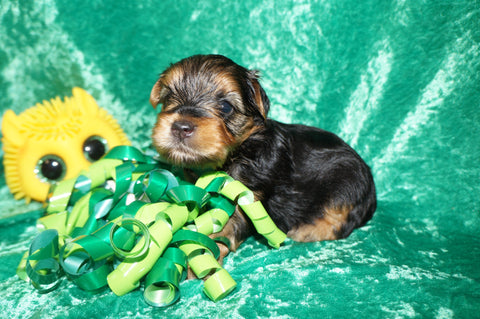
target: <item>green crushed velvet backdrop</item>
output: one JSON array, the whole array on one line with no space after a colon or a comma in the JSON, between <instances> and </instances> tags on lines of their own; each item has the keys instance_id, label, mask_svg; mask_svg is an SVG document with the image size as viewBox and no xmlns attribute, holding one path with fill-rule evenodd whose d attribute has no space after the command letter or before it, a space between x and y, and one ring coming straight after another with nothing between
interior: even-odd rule
<instances>
[{"instance_id":1,"label":"green crushed velvet backdrop","mask_svg":"<svg viewBox=\"0 0 480 319\"><path fill-rule=\"evenodd\" d=\"M143 301L141 289L119 298L108 290L95 295L82 291L67 280L55 291L42 296L15 275L15 268L36 233L35 222L38 214L30 212L40 206L14 200L6 187L2 166L0 184L0 318L98 317L119 318L173 317L294 318L345 318L400 317L471 318L480 317L480 202L480 2L476 0L454 1L337 1L333 0L265 1L183 1L134 1L0 0L0 106L2 113L11 108L17 113L43 100L59 96L70 96L73 86L84 87L116 118L137 147L147 150L155 113L148 102L150 90L160 72L173 61L197 53L221 53L245 66L262 70L262 83L272 102L271 117L286 122L300 122L321 127L339 134L357 150L372 168L378 191L378 210L369 224L342 241L301 244L290 241L276 251L252 239L226 259L225 266L238 283L236 291L216 304L210 301L201 293L202 281L193 280L181 284L181 301L166 309L152 308Z\"/></svg>"}]
</instances>

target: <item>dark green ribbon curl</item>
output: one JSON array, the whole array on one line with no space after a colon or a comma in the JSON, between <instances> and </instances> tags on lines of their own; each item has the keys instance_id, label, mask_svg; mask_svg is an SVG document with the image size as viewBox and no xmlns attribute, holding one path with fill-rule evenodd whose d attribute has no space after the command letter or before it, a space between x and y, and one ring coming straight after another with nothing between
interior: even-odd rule
<instances>
[{"instance_id":1,"label":"dark green ribbon curl","mask_svg":"<svg viewBox=\"0 0 480 319\"><path fill-rule=\"evenodd\" d=\"M63 181L53 186L49 193L49 201L45 216L39 220L39 227L47 229L39 234L22 260L17 271L19 277L30 280L39 292L48 292L58 287L64 274L81 288L88 291L96 291L108 285L117 294L122 295L144 283L144 298L148 304L158 307L169 306L180 297L179 283L186 278L188 264L199 278L205 278L203 292L214 301L218 301L235 289L236 283L217 261L219 254L219 247L208 235L221 231L234 211L237 203L248 215L259 233L265 236L273 247L278 247L284 238L284 234L278 230L251 191L243 185L222 172L213 172L205 174L193 185L171 173L176 170L129 146L121 146L113 149L102 159L94 163L76 178ZM219 236L216 241L229 246L228 239ZM143 270L136 274L139 266Z\"/></svg>"}]
</instances>

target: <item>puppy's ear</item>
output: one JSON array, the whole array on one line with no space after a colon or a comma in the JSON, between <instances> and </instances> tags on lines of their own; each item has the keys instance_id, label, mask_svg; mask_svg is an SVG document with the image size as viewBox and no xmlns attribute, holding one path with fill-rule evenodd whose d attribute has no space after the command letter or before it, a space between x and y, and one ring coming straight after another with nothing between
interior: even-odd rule
<instances>
[{"instance_id":1,"label":"puppy's ear","mask_svg":"<svg viewBox=\"0 0 480 319\"><path fill-rule=\"evenodd\" d=\"M163 103L163 101L165 97L168 92L168 89L164 86L162 82L162 78L160 76L160 78L155 84L152 89L150 96L150 102L154 108L156 108L158 104Z\"/></svg>"},{"instance_id":2,"label":"puppy's ear","mask_svg":"<svg viewBox=\"0 0 480 319\"><path fill-rule=\"evenodd\" d=\"M261 86L258 80L259 78L259 72L256 70L249 70L248 73L248 81L253 95L252 98L253 102L255 103L260 114L265 121L270 107L270 103L269 99L264 90Z\"/></svg>"}]
</instances>

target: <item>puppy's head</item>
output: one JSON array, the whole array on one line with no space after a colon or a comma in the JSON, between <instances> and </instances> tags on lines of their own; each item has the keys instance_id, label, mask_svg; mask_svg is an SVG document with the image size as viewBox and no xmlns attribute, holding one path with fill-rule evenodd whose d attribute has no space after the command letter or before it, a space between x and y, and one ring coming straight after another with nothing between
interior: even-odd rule
<instances>
[{"instance_id":1,"label":"puppy's head","mask_svg":"<svg viewBox=\"0 0 480 319\"><path fill-rule=\"evenodd\" d=\"M269 101L258 81L257 72L248 70L222 55L196 55L180 61L172 65L163 72L151 91L150 102L155 107L160 103L162 107L152 133L153 144L161 155L173 164L185 167L221 167L232 151L255 131L264 125L269 107Z\"/></svg>"}]
</instances>

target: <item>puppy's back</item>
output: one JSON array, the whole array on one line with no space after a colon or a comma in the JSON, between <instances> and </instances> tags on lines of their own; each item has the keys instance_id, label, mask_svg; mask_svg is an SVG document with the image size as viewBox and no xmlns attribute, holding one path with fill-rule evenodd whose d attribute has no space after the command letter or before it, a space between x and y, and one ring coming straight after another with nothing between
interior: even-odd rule
<instances>
[{"instance_id":1,"label":"puppy's back","mask_svg":"<svg viewBox=\"0 0 480 319\"><path fill-rule=\"evenodd\" d=\"M256 193L277 225L294 239L301 241L312 241L345 238L356 228L362 226L372 217L376 207L376 194L372 175L369 167L356 152L335 134L317 128L300 125L290 125L268 120L264 129L253 135L242 144L234 154L227 169L232 176L241 180Z\"/></svg>"}]
</instances>

